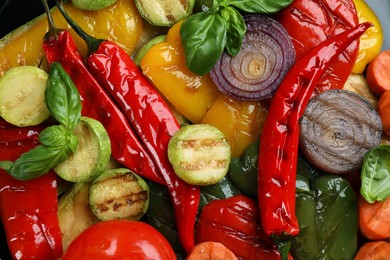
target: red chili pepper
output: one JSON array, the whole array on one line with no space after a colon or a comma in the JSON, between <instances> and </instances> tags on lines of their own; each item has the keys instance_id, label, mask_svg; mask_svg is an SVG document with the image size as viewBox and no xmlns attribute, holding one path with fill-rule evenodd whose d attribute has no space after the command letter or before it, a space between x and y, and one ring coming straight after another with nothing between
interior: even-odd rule
<instances>
[{"instance_id":1,"label":"red chili pepper","mask_svg":"<svg viewBox=\"0 0 390 260\"><path fill-rule=\"evenodd\" d=\"M299 227L295 212L296 171L298 150L298 122L308 102L317 83L332 61L337 56L372 25L371 23L364 23L323 42L315 47L295 63L289 71L277 90L272 100L262 132L260 142L258 168L258 198L260 210L261 223L267 236L273 236L276 241L286 239L298 234Z\"/></svg>"},{"instance_id":2,"label":"red chili pepper","mask_svg":"<svg viewBox=\"0 0 390 260\"><path fill-rule=\"evenodd\" d=\"M51 260L60 258L62 254L62 238L57 215L58 204L57 193L56 175L53 171L36 179L25 181L17 180L13 178L8 174L4 170L0 169L0 217L5 229L9 250L14 259L46 259ZM38 136L43 129L40 125L35 127L17 128L8 128L0 129L0 161L8 160L13 161L17 159L21 154L39 145Z\"/></svg>"},{"instance_id":3,"label":"red chili pepper","mask_svg":"<svg viewBox=\"0 0 390 260\"><path fill-rule=\"evenodd\" d=\"M134 132L126 118L117 106L106 93L100 85L87 69L81 56L69 31L54 28L53 23L49 9L47 8L47 14L50 30L44 37L43 46L49 64L55 62L59 62L74 82L80 94L82 102L82 115L93 118L101 122L107 131L110 138L112 149L112 156L119 162L141 176L161 184L165 184L164 180L160 177L153 161Z\"/></svg>"},{"instance_id":4,"label":"red chili pepper","mask_svg":"<svg viewBox=\"0 0 390 260\"><path fill-rule=\"evenodd\" d=\"M259 223L259 212L256 201L244 195L236 195L225 199L219 200L215 200L207 204L202 210L196 229L196 243L211 241L219 242L223 244L233 252L239 259L255 260L259 259L276 260L280 260L280 255L274 242L265 236Z\"/></svg>"},{"instance_id":5,"label":"red chili pepper","mask_svg":"<svg viewBox=\"0 0 390 260\"><path fill-rule=\"evenodd\" d=\"M180 128L178 121L164 100L158 92L150 83L131 59L129 55L116 44L112 42L103 40L98 40L88 35L69 18L60 4L59 9L76 32L87 42L89 53L87 60L87 66L91 72L123 111L157 165L171 195L173 201L179 237L184 248L189 253L194 245L194 229L196 216L200 197L200 191L199 187L190 185L177 177L167 157L167 151L168 143L173 134Z\"/></svg>"}]
</instances>

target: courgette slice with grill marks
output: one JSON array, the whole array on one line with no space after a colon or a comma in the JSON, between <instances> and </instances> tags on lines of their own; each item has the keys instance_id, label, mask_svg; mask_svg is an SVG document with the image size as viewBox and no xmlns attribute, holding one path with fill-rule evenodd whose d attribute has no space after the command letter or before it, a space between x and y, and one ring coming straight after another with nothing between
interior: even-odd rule
<instances>
[{"instance_id":1,"label":"courgette slice with grill marks","mask_svg":"<svg viewBox=\"0 0 390 260\"><path fill-rule=\"evenodd\" d=\"M231 157L231 147L227 139L221 131L214 126L207 124L195 124L185 126L178 130L171 139L168 146L168 157L178 177L190 184L197 185L209 185L217 183L225 176L228 170Z\"/></svg>"},{"instance_id":2,"label":"courgette slice with grill marks","mask_svg":"<svg viewBox=\"0 0 390 260\"><path fill-rule=\"evenodd\" d=\"M78 141L78 145L75 153L71 153L67 160L57 165L54 169L57 174L62 178L68 181L75 182L86 182L94 180L95 178L105 170L109 162L111 154L111 143L107 132L102 124L98 121L94 119L86 117L81 117L80 121L73 131L76 136Z\"/></svg>"},{"instance_id":3,"label":"courgette slice with grill marks","mask_svg":"<svg viewBox=\"0 0 390 260\"><path fill-rule=\"evenodd\" d=\"M139 176L126 168L110 169L106 171L93 181L90 191L90 200L91 208L95 215L102 220L124 219L135 220L139 220L147 211L149 204L149 187L145 181Z\"/></svg>"}]
</instances>

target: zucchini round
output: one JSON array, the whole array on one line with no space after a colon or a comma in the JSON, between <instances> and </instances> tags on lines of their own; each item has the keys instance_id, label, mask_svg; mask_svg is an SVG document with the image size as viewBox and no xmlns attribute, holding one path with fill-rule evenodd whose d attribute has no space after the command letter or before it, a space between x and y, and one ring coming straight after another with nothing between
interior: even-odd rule
<instances>
[{"instance_id":1,"label":"zucchini round","mask_svg":"<svg viewBox=\"0 0 390 260\"><path fill-rule=\"evenodd\" d=\"M148 22L153 25L158 26L171 26L177 22L189 16L192 12L196 0L135 0L136 6L142 17Z\"/></svg>"},{"instance_id":2,"label":"zucchini round","mask_svg":"<svg viewBox=\"0 0 390 260\"><path fill-rule=\"evenodd\" d=\"M217 183L227 174L231 157L231 147L227 139L221 131L214 126L207 124L194 124L185 126L178 130L171 139L168 146L168 157L178 177L190 184L197 185L209 185Z\"/></svg>"},{"instance_id":3,"label":"zucchini round","mask_svg":"<svg viewBox=\"0 0 390 260\"><path fill-rule=\"evenodd\" d=\"M145 181L139 176L126 168L115 169L107 170L94 180L90 189L90 202L91 208L94 213L99 219L104 220L124 219L133 220L139 220L147 211L149 204L149 188Z\"/></svg>"},{"instance_id":4,"label":"zucchini round","mask_svg":"<svg viewBox=\"0 0 390 260\"><path fill-rule=\"evenodd\" d=\"M62 178L68 181L75 182L86 182L94 180L95 178L105 170L109 162L111 155L111 143L107 132L102 124L98 121L94 119L86 117L81 117L80 121L73 131L76 136L78 141L78 145L75 153L71 153L69 157L63 162L57 165L54 169L57 174Z\"/></svg>"},{"instance_id":5,"label":"zucchini round","mask_svg":"<svg viewBox=\"0 0 390 260\"><path fill-rule=\"evenodd\" d=\"M40 124L50 116L50 113L45 104L45 92L48 75L44 70L34 66L20 66L9 68L0 79L0 116L8 122L14 125L21 127Z\"/></svg>"}]
</instances>

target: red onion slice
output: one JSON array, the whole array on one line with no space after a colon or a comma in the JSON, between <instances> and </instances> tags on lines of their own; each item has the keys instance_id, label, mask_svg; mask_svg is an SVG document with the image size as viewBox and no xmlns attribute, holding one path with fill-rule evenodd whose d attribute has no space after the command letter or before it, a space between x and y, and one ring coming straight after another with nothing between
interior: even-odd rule
<instances>
[{"instance_id":1,"label":"red onion slice","mask_svg":"<svg viewBox=\"0 0 390 260\"><path fill-rule=\"evenodd\" d=\"M259 14L249 14L244 16L247 28L246 34L243 40L242 47L240 51L235 57L231 56L225 51L210 73L211 77L221 92L227 94L236 99L246 101L255 101L270 98L273 94L290 67L295 61L295 50L288 34L284 27L277 21L265 15Z\"/></svg>"}]
</instances>

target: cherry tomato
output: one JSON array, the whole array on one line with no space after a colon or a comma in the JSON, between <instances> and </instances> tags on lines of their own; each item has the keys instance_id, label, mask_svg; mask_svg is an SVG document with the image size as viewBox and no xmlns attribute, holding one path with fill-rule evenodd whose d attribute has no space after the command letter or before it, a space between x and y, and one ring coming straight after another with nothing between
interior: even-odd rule
<instances>
[{"instance_id":1,"label":"cherry tomato","mask_svg":"<svg viewBox=\"0 0 390 260\"><path fill-rule=\"evenodd\" d=\"M97 223L88 228L72 241L62 258L63 260L96 259L102 260L109 259L130 259L135 260L154 259L159 260L172 259L176 259L176 256L168 241L158 231L148 224L140 221L120 220L112 220Z\"/></svg>"},{"instance_id":2,"label":"cherry tomato","mask_svg":"<svg viewBox=\"0 0 390 260\"><path fill-rule=\"evenodd\" d=\"M278 13L276 18L287 30L293 42L294 47L296 51L296 58L298 59L311 48L317 45L321 42L353 27L358 24L358 15L353 0L295 0L292 4ZM315 94L331 89L341 89L350 74L351 73L359 51L359 42L355 41L337 58L329 68L316 89Z\"/></svg>"}]
</instances>

